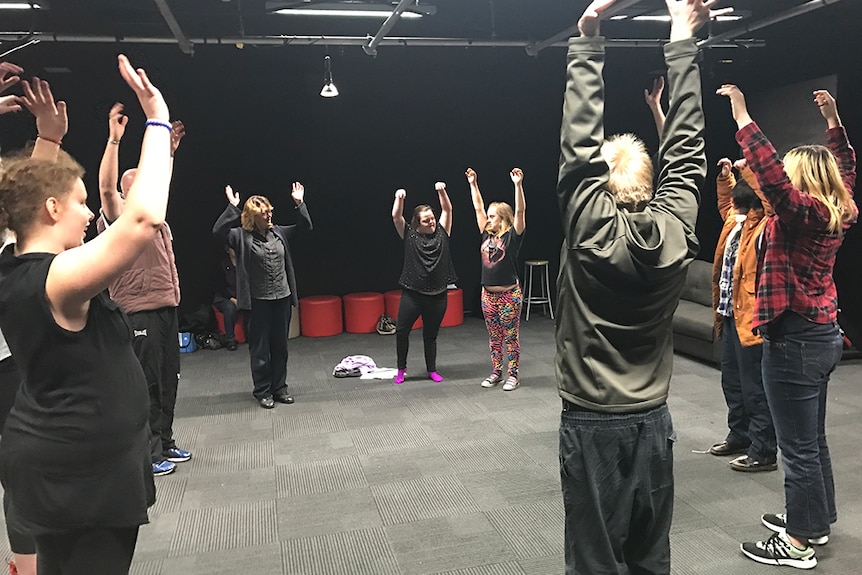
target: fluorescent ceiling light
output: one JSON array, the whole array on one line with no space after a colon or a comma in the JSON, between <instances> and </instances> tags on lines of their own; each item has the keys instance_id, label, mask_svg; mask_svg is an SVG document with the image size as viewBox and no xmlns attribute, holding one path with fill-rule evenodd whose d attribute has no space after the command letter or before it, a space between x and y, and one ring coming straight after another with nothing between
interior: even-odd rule
<instances>
[{"instance_id":1,"label":"fluorescent ceiling light","mask_svg":"<svg viewBox=\"0 0 862 575\"><path fill-rule=\"evenodd\" d=\"M0 2L0 10L21 10L25 9L29 10L32 6L27 2ZM41 9L43 7L39 4L35 2L31 8L37 9Z\"/></svg>"},{"instance_id":2,"label":"fluorescent ceiling light","mask_svg":"<svg viewBox=\"0 0 862 575\"><path fill-rule=\"evenodd\" d=\"M390 10L374 10L364 9L360 10L348 9L318 9L305 8L301 9L283 9L273 12L276 14L286 15L307 16L371 17L386 18L393 12ZM401 18L406 19L417 19L422 17L422 14L406 11L401 14Z\"/></svg>"},{"instance_id":3,"label":"fluorescent ceiling light","mask_svg":"<svg viewBox=\"0 0 862 575\"><path fill-rule=\"evenodd\" d=\"M379 2L368 2L353 0L321 2L291 2L283 0L267 0L265 7L268 12L284 15L309 16L388 18L396 8L395 3ZM401 13L401 18L410 19L418 19L425 15L432 15L436 13L436 6L414 2Z\"/></svg>"},{"instance_id":4,"label":"fluorescent ceiling light","mask_svg":"<svg viewBox=\"0 0 862 575\"><path fill-rule=\"evenodd\" d=\"M609 20L615 21L624 20L642 21L663 22L670 22L670 16L666 14L650 14L630 17L626 15L620 15L612 16ZM740 14L725 14L714 17L713 20L722 22L723 21L737 21L743 19L744 16Z\"/></svg>"}]
</instances>

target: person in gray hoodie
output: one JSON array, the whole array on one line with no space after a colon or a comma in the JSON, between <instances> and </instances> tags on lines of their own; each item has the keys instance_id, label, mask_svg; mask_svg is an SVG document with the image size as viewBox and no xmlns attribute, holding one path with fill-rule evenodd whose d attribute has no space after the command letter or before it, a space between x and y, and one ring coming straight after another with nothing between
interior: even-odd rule
<instances>
[{"instance_id":1,"label":"person in gray hoodie","mask_svg":"<svg viewBox=\"0 0 862 575\"><path fill-rule=\"evenodd\" d=\"M556 329L556 378L563 405L560 428L560 469L565 511L566 573L670 573L669 533L673 508L673 426L666 402L672 370L672 321L688 266L700 248L695 233L700 188L705 180L704 124L697 46L693 34L707 21L717 0L666 0L671 18L670 42L663 48L668 69L669 108L661 139L655 185L651 160L642 143L630 133L605 140L603 124L604 102L603 72L605 40L598 35L600 15L614 0L596 0L586 10L578 22L580 36L570 40L561 136L561 156L557 192L565 235L557 286L559 313Z\"/></svg>"}]
</instances>

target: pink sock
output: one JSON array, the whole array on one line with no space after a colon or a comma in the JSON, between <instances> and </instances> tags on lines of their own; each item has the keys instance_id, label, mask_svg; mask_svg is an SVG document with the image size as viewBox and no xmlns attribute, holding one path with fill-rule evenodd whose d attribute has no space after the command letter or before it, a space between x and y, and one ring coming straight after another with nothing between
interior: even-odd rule
<instances>
[{"instance_id":1,"label":"pink sock","mask_svg":"<svg viewBox=\"0 0 862 575\"><path fill-rule=\"evenodd\" d=\"M428 373L430 379L435 382L439 382L438 383L443 381L443 377L438 373L435 371L433 371Z\"/></svg>"},{"instance_id":2,"label":"pink sock","mask_svg":"<svg viewBox=\"0 0 862 575\"><path fill-rule=\"evenodd\" d=\"M394 383L398 384L402 384L404 382L406 370L404 369L399 369L398 368L396 377L394 379Z\"/></svg>"}]
</instances>

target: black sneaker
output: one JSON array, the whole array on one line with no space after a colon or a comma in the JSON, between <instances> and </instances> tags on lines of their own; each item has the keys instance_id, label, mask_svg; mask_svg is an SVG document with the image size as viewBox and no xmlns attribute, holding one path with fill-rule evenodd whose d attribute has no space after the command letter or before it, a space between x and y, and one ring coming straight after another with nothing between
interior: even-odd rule
<instances>
[{"instance_id":1,"label":"black sneaker","mask_svg":"<svg viewBox=\"0 0 862 575\"><path fill-rule=\"evenodd\" d=\"M748 446L744 446L740 444L732 444L725 440L710 447L709 453L713 455L719 456L738 455L747 453Z\"/></svg>"},{"instance_id":2,"label":"black sneaker","mask_svg":"<svg viewBox=\"0 0 862 575\"><path fill-rule=\"evenodd\" d=\"M786 533L786 514L763 514L761 518L762 524L771 530L777 533ZM808 539L808 542L812 545L822 546L827 544L829 540L828 534L820 537Z\"/></svg>"},{"instance_id":3,"label":"black sneaker","mask_svg":"<svg viewBox=\"0 0 862 575\"><path fill-rule=\"evenodd\" d=\"M765 472L777 470L777 462L768 463L755 460L747 455L744 455L730 461L729 464L731 468L737 471L748 472Z\"/></svg>"},{"instance_id":4,"label":"black sneaker","mask_svg":"<svg viewBox=\"0 0 862 575\"><path fill-rule=\"evenodd\" d=\"M740 549L745 556L757 562L772 565L781 565L804 569L813 569L817 563L814 550L811 546L801 549L795 547L783 533L775 533L766 541L748 542L740 544Z\"/></svg>"}]
</instances>

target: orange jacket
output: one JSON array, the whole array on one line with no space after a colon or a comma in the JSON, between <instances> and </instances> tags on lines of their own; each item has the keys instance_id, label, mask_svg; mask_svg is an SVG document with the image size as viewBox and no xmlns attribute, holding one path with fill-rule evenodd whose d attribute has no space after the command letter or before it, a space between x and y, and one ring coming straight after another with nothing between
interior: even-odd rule
<instances>
[{"instance_id":1,"label":"orange jacket","mask_svg":"<svg viewBox=\"0 0 862 575\"><path fill-rule=\"evenodd\" d=\"M755 283L757 272L757 261L756 242L764 228L768 217L772 213L771 206L760 191L755 177L752 171L746 167L739 173L754 190L760 199L764 208L763 212L753 210L749 212L740 232L739 250L733 272L732 301L734 317L740 343L745 347L761 344L763 340L752 332L752 322L755 298ZM733 173L726 177L719 176L716 181L719 212L724 219L714 257L712 295L716 337L721 337L723 317L715 312L719 302L719 283L727 237L736 225L736 213L732 205L732 190L736 183Z\"/></svg>"}]
</instances>

